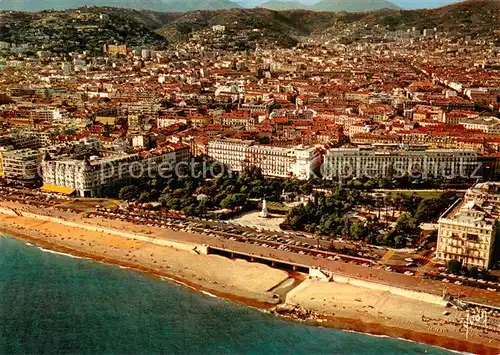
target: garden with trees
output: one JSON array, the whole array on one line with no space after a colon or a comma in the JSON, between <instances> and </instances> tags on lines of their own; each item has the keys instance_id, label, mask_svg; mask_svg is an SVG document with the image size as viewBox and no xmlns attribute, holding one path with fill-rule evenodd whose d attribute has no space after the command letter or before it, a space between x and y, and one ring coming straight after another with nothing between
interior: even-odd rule
<instances>
[{"instance_id":1,"label":"garden with trees","mask_svg":"<svg viewBox=\"0 0 500 355\"><path fill-rule=\"evenodd\" d=\"M305 181L264 177L260 169L253 167L246 167L239 175L226 171L214 171L214 177L208 177L203 174L204 164L201 158L185 166L183 171L168 178L159 178L129 181L117 191L107 191L108 195L113 195L132 203L145 204L152 203L166 210L176 211L188 216L219 218L227 218L236 214L256 209L261 199L265 199L270 202L281 202L286 194L287 199L293 201L300 196L308 198L308 202L299 204L289 210L281 228L307 232L319 236L335 238L340 237L375 245L381 245L401 248L414 245L419 240L421 223L436 222L439 217L458 197L452 192L434 195L437 197L422 198L419 194L402 194L376 193L372 190L384 185L384 179L354 180L341 185L337 182L318 179ZM373 211L363 218L359 218L358 212L363 209ZM390 223L387 217L388 213L393 217ZM385 210L385 218L381 218L381 212Z\"/></svg>"},{"instance_id":2,"label":"garden with trees","mask_svg":"<svg viewBox=\"0 0 500 355\"><path fill-rule=\"evenodd\" d=\"M302 231L328 237L342 237L350 240L361 241L371 244L401 248L414 245L420 234L420 227L421 223L436 222L439 217L457 198L455 193L443 193L440 197L424 199L415 193L410 195L400 193L393 197L384 195L380 197L372 193L357 190L341 188L336 188L327 196L323 193L315 193L313 199L307 203L295 207L290 211L281 228ZM380 218L381 210L399 212L399 216L391 228L385 219ZM370 209L375 212L375 216L368 216L363 220L356 216L356 211L361 207Z\"/></svg>"},{"instance_id":3,"label":"garden with trees","mask_svg":"<svg viewBox=\"0 0 500 355\"><path fill-rule=\"evenodd\" d=\"M156 202L168 210L181 211L187 216L205 216L214 211L225 209L234 212L241 212L255 208L259 200L264 198L270 201L279 201L283 190L283 182L276 179L265 178L258 168L248 168L238 175L220 171L214 171L213 177L203 175L203 162L200 160L184 167L180 174L174 174L168 179L159 178L133 181L121 188L118 193L118 198L141 204Z\"/></svg>"}]
</instances>

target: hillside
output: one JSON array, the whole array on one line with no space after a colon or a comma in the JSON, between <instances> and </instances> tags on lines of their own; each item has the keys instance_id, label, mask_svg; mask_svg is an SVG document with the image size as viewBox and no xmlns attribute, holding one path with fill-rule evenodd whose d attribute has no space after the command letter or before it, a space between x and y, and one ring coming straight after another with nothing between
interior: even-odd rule
<instances>
[{"instance_id":1,"label":"hillside","mask_svg":"<svg viewBox=\"0 0 500 355\"><path fill-rule=\"evenodd\" d=\"M447 5L459 2L464 0L398 0L389 0L393 3L399 7L406 10L417 9L436 8ZM292 2L304 4L309 6L301 5L300 9L310 9L309 5L313 5L319 2L321 0L266 0L235 0L240 6L248 8L258 7L271 8L267 6L262 5L269 2L273 3L278 2ZM294 6L300 6L295 4Z\"/></svg>"},{"instance_id":2,"label":"hillside","mask_svg":"<svg viewBox=\"0 0 500 355\"><path fill-rule=\"evenodd\" d=\"M104 44L125 43L131 46L144 46L160 48L165 48L168 43L164 38L153 30L164 23L172 21L175 15L169 14L162 14L123 9L107 8L82 8L80 12L72 11L45 11L36 13L4 12L0 13L0 41L19 44L24 43L38 49L50 50L56 52L65 52L87 50L94 52L101 52Z\"/></svg>"},{"instance_id":3,"label":"hillside","mask_svg":"<svg viewBox=\"0 0 500 355\"><path fill-rule=\"evenodd\" d=\"M417 27L417 29L430 28L436 27L441 32L457 33L463 35L475 35L492 33L496 29L500 29L500 1L496 0L470 0L436 9L424 10L404 10L385 14L376 12L368 14L363 20L366 24L377 24L385 26L390 30Z\"/></svg>"},{"instance_id":4,"label":"hillside","mask_svg":"<svg viewBox=\"0 0 500 355\"><path fill-rule=\"evenodd\" d=\"M227 30L225 40L230 45L218 44L221 49L246 48L245 42L260 43L289 47L306 38L322 43L331 41L352 42L369 36L383 38L388 31L405 30L414 27L421 31L425 28L437 28L439 32L452 36L495 36L495 30L500 30L500 2L496 0L472 0L431 10L392 10L388 9L365 13L333 12L316 12L304 10L275 11L263 8L249 9L235 9L211 11L196 11L181 13L172 12L164 13L147 10L141 11L130 9L103 7L88 7L79 9L79 13L73 10L61 11L45 11L37 13L0 12L0 40L15 43L30 43L60 50L92 49L99 50L104 43L126 43L131 46L143 46L164 47L167 43L179 43L185 41L196 41L197 37L203 42L214 25L225 25ZM106 21L98 19L101 13L110 17Z\"/></svg>"},{"instance_id":5,"label":"hillside","mask_svg":"<svg viewBox=\"0 0 500 355\"><path fill-rule=\"evenodd\" d=\"M184 40L190 33L199 31L215 25L223 25L229 28L239 31L256 28L263 30L264 35L279 42L292 43L302 37L311 37L322 41L339 40L356 40L365 36L378 34L382 36L387 31L403 30L415 27L420 31L426 28L436 28L440 31L459 36L470 35L493 35L493 31L500 29L499 19L500 9L500 2L493 0L471 0L437 9L427 10L383 10L365 13L331 12L315 12L304 10L275 11L261 8L253 9L240 9L213 11L197 11L183 14L159 30L159 32L173 42Z\"/></svg>"},{"instance_id":6,"label":"hillside","mask_svg":"<svg viewBox=\"0 0 500 355\"><path fill-rule=\"evenodd\" d=\"M406 9L427 8L434 8L446 3L453 3L461 0L391 0L349 0L258 0L142 0L0 0L0 10L28 11L32 12L53 9L60 10L76 8L84 6L106 6L165 12L181 12L197 10L211 10L235 8L251 8L260 7L279 10L296 9L306 9L316 11L329 11L366 12L385 8L394 9L402 8Z\"/></svg>"},{"instance_id":7,"label":"hillside","mask_svg":"<svg viewBox=\"0 0 500 355\"><path fill-rule=\"evenodd\" d=\"M360 16L355 14L326 12L318 13L304 10L282 11L277 11L261 8L254 9L239 9L212 11L195 11L184 14L157 31L171 42L177 42L185 40L192 34L208 29L215 25L223 25L230 31L241 34L245 31L252 32L256 30L262 41L273 42L286 47L295 45L299 38L308 37L312 32L325 30L336 23L341 19L351 17L356 18Z\"/></svg>"}]
</instances>

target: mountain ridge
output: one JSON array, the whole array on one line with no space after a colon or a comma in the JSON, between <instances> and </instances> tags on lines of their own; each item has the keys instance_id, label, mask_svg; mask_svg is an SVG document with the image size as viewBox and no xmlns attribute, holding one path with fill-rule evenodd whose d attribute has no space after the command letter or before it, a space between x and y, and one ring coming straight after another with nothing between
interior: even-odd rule
<instances>
[{"instance_id":1,"label":"mountain ridge","mask_svg":"<svg viewBox=\"0 0 500 355\"><path fill-rule=\"evenodd\" d=\"M314 11L326 11L339 12L343 11L350 12L366 12L384 9L391 9L398 10L402 8L387 0L323 0L309 5L298 1L270 0L260 5L259 7L277 10L283 10L302 9Z\"/></svg>"},{"instance_id":2,"label":"mountain ridge","mask_svg":"<svg viewBox=\"0 0 500 355\"><path fill-rule=\"evenodd\" d=\"M307 38L318 43L334 42L345 43L355 42L371 36L381 38L394 31L405 31L414 27L420 32L426 28L437 28L438 32L450 37L460 38L464 36L497 38L500 31L500 2L493 0L471 0L431 10L382 10L370 12L316 12L305 10L276 11L262 8L248 9L241 8L211 11L207 10L162 13L149 10L140 10L106 7L86 7L76 10L31 12L0 11L0 41L12 43L32 43L35 47L38 43L35 37L40 33L45 34L47 42L58 48L66 48L71 45L75 48L93 48L98 50L103 43L124 43L133 46L146 46L161 47L186 41L202 41L211 34L213 25L223 25L228 30L226 40L239 37L237 46L243 48L249 38L255 42L274 43L279 46L291 47ZM97 40L76 29L77 24L97 26L108 33L109 38L99 34ZM64 40L58 41L52 40L51 35L62 33ZM106 24L99 20L101 14L107 14L110 19ZM84 22L86 17L95 18L89 23ZM76 41L71 36L82 37ZM44 48L50 48L47 44L43 42Z\"/></svg>"},{"instance_id":3,"label":"mountain ridge","mask_svg":"<svg viewBox=\"0 0 500 355\"><path fill-rule=\"evenodd\" d=\"M25 0L21 1L15 0L3 0L0 9L5 10L12 10L19 11L34 12L52 9L59 10L78 8L85 6L103 6L141 10L148 10L164 12L182 12L198 10L212 10L236 8L242 7L235 2L228 0L103 0L42 0Z\"/></svg>"},{"instance_id":4,"label":"mountain ridge","mask_svg":"<svg viewBox=\"0 0 500 355\"><path fill-rule=\"evenodd\" d=\"M289 10L306 9L311 6L309 6L297 1L285 1L275 0L271 0L263 3L258 6L259 7L274 10L280 11Z\"/></svg>"},{"instance_id":5,"label":"mountain ridge","mask_svg":"<svg viewBox=\"0 0 500 355\"><path fill-rule=\"evenodd\" d=\"M358 12L366 12L379 10L384 9L392 9L397 10L402 9L391 1L385 0L323 0L318 3L311 6L311 10L316 11L335 11Z\"/></svg>"},{"instance_id":6,"label":"mountain ridge","mask_svg":"<svg viewBox=\"0 0 500 355\"><path fill-rule=\"evenodd\" d=\"M86 6L107 6L167 12L181 12L197 10L213 10L235 8L251 8L260 7L283 10L290 9L305 9L315 11L331 11L366 12L385 8L400 9L435 8L450 3L455 3L462 0L419 0L417 7L415 1L407 0L313 0L201 0L63 0L0 0L0 10L8 10L33 12L52 9L59 10L75 8Z\"/></svg>"}]
</instances>

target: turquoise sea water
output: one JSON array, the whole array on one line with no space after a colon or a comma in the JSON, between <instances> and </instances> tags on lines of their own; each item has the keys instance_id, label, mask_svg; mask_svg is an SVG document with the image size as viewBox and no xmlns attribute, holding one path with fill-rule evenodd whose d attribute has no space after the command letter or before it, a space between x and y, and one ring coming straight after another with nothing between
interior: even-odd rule
<instances>
[{"instance_id":1,"label":"turquoise sea water","mask_svg":"<svg viewBox=\"0 0 500 355\"><path fill-rule=\"evenodd\" d=\"M383 338L322 328L317 328L280 320L257 310L201 294L170 282L159 280L137 272L95 262L46 252L17 240L0 236L0 354L267 354L424 354L450 354L446 350L390 338Z\"/></svg>"}]
</instances>

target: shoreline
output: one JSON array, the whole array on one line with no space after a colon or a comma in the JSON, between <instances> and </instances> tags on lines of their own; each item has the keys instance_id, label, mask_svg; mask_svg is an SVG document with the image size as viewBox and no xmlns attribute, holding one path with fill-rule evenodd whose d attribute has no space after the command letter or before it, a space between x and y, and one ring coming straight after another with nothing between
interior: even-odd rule
<instances>
[{"instance_id":1,"label":"shoreline","mask_svg":"<svg viewBox=\"0 0 500 355\"><path fill-rule=\"evenodd\" d=\"M322 314L322 321L306 320L298 320L293 317L273 314L276 318L311 326L317 326L342 330L380 337L389 337L439 347L447 350L483 354L498 354L497 348L483 344L452 338L439 334L430 334L409 329L385 325L380 323L368 322L352 317L345 317L326 314ZM14 238L32 244L33 246L65 254L72 257L84 258L93 261L121 267L144 273L155 278L166 279L200 293L206 294L262 310L269 314L276 304L261 301L206 287L171 273L160 271L141 265L128 262L115 258L101 256L79 250L30 236L15 228L8 228L3 225L0 229L8 237Z\"/></svg>"},{"instance_id":2,"label":"shoreline","mask_svg":"<svg viewBox=\"0 0 500 355\"><path fill-rule=\"evenodd\" d=\"M143 266L108 257L100 256L52 243L42 239L32 237L15 230L10 230L4 226L0 226L0 232L7 236L21 241L31 243L34 247L46 249L70 257L85 259L95 262L112 265L146 274L151 277L158 279L167 279L177 284L201 293L205 292L220 298L225 299L256 308L263 309L272 309L276 304L261 301L236 295L228 292L223 292L205 287L170 273L162 272Z\"/></svg>"}]
</instances>

